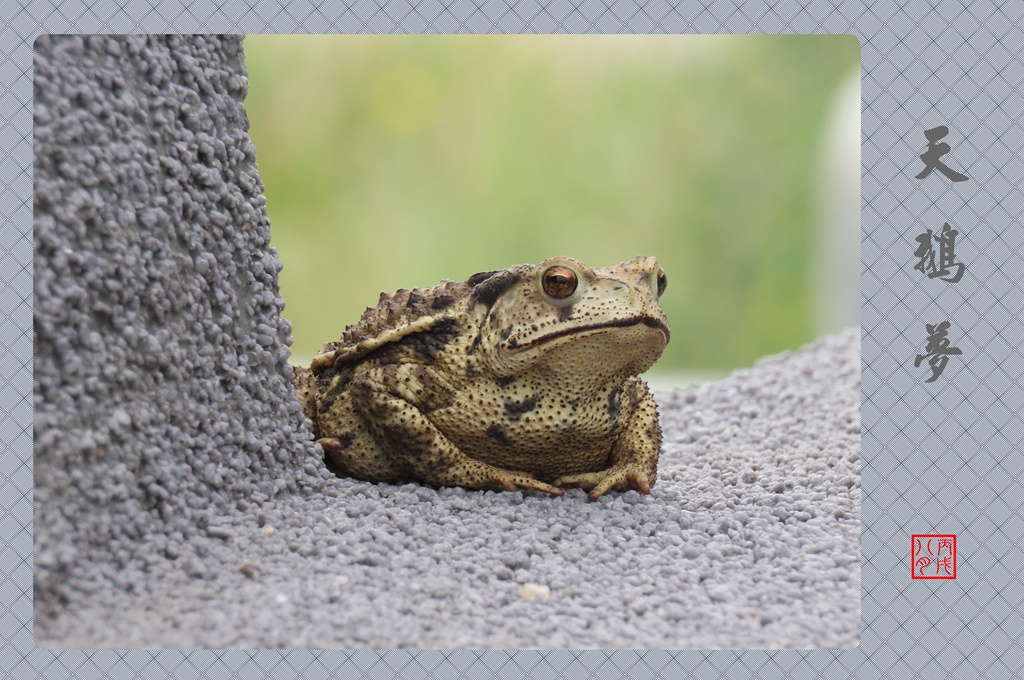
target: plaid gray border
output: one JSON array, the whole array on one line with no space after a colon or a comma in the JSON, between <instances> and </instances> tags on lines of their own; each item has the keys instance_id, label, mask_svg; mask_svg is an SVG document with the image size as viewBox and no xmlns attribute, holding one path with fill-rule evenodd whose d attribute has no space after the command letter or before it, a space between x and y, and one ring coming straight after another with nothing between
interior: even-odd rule
<instances>
[{"instance_id":1,"label":"plaid gray border","mask_svg":"<svg viewBox=\"0 0 1024 680\"><path fill-rule=\"evenodd\" d=\"M559 2L358 0L354 3L235 1L218 6L202 2L41 0L2 9L0 60L0 578L0 668L14 677L236 678L407 677L675 677L679 678L1014 677L1024 664L1022 475L1024 343L1024 234L1019 223L1024 209L1024 61L1023 4L983 0L925 0L898 7L854 1L769 2L636 0ZM32 40L41 33L395 32L478 33L852 33L861 40L863 65L862 353L863 361L863 634L858 649L838 651L330 651L45 651L34 648L32 630L32 269ZM962 232L958 255L970 272L959 285L926 279L913 270L915 236L946 221ZM911 581L909 551L911 533L956 533L960 552L956 581ZM935 383L925 384L926 368L912 365L925 343L924 324L950 320L950 338L962 351ZM948 125L949 164L972 178L956 185L937 174L917 181L925 130L938 125Z\"/></svg>"}]
</instances>

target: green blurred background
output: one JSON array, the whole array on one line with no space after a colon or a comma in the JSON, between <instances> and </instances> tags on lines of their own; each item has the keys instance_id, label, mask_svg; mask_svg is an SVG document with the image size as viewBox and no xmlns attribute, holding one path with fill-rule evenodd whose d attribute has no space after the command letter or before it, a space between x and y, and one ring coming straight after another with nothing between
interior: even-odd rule
<instances>
[{"instance_id":1,"label":"green blurred background","mask_svg":"<svg viewBox=\"0 0 1024 680\"><path fill-rule=\"evenodd\" d=\"M821 233L829 219L827 178L838 162L859 176L859 160L830 154L836 134L860 134L835 131L837 93L859 74L860 44L850 36L255 36L245 41L250 87L246 103L276 249L285 265L279 280L294 338L292 363L306 364L324 342L334 339L385 291L422 286L557 255L570 255L590 266L607 266L643 254L657 255L670 281L662 301L672 325L672 343L650 374L665 385L718 375L838 329L821 324L815 268L820 268ZM859 96L845 104L859 117ZM848 258L859 263L855 240Z\"/></svg>"}]
</instances>

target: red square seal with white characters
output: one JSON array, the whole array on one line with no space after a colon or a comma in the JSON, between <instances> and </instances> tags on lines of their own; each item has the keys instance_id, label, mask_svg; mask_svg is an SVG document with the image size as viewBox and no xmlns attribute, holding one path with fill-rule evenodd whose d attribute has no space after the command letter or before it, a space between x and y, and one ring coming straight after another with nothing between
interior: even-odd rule
<instances>
[{"instance_id":1,"label":"red square seal with white characters","mask_svg":"<svg viewBox=\"0 0 1024 680\"><path fill-rule=\"evenodd\" d=\"M913 579L951 580L956 578L956 534L913 534L912 538L911 561Z\"/></svg>"}]
</instances>

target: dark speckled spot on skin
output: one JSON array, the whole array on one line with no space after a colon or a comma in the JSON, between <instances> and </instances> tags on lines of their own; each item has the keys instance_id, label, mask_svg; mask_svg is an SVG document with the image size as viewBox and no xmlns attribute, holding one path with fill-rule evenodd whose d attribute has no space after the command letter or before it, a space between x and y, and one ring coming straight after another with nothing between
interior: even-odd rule
<instances>
[{"instance_id":1,"label":"dark speckled spot on skin","mask_svg":"<svg viewBox=\"0 0 1024 680\"><path fill-rule=\"evenodd\" d=\"M468 280L470 284L475 286L472 292L473 303L482 303L489 306L493 304L500 295L520 280L521 276L520 271L506 270L479 280L476 278L484 275L482 274L475 275Z\"/></svg>"},{"instance_id":2,"label":"dark speckled spot on skin","mask_svg":"<svg viewBox=\"0 0 1024 680\"><path fill-rule=\"evenodd\" d=\"M420 411L428 414L451 406L454 401L454 394L437 380L436 376L430 369L420 368L415 371L415 377L424 388L416 404Z\"/></svg>"},{"instance_id":3,"label":"dark speckled spot on skin","mask_svg":"<svg viewBox=\"0 0 1024 680\"><path fill-rule=\"evenodd\" d=\"M335 379L325 379L321 378L317 386L317 390L321 395L317 402L317 413L329 413L339 397L343 396L351 381L355 369L349 365L342 365L338 371Z\"/></svg>"},{"instance_id":4,"label":"dark speckled spot on skin","mask_svg":"<svg viewBox=\"0 0 1024 680\"><path fill-rule=\"evenodd\" d=\"M573 305L569 305L559 309L559 313L558 317L560 322L568 321L571 317L573 310Z\"/></svg>"},{"instance_id":5,"label":"dark speckled spot on skin","mask_svg":"<svg viewBox=\"0 0 1024 680\"><path fill-rule=\"evenodd\" d=\"M507 387L511 384L516 380L515 376L500 376L495 378L495 382L499 387L503 388Z\"/></svg>"},{"instance_id":6,"label":"dark speckled spot on skin","mask_svg":"<svg viewBox=\"0 0 1024 680\"><path fill-rule=\"evenodd\" d=\"M469 349L468 350L468 354L473 354L479 346L482 340L482 334L478 333L473 340Z\"/></svg>"},{"instance_id":7,"label":"dark speckled spot on skin","mask_svg":"<svg viewBox=\"0 0 1024 680\"><path fill-rule=\"evenodd\" d=\"M504 405L505 414L511 421L517 421L521 418L523 414L527 413L535 409L539 398L535 395L523 399L521 402L507 401Z\"/></svg>"},{"instance_id":8,"label":"dark speckled spot on skin","mask_svg":"<svg viewBox=\"0 0 1024 680\"><path fill-rule=\"evenodd\" d=\"M428 414L443 409L450 407L454 401L454 396L449 392L443 391L432 395L422 400L419 405L419 409L424 413Z\"/></svg>"},{"instance_id":9,"label":"dark speckled spot on skin","mask_svg":"<svg viewBox=\"0 0 1024 680\"><path fill-rule=\"evenodd\" d=\"M434 298L431 307L436 310L442 310L451 306L455 301L455 297L449 294L440 294Z\"/></svg>"},{"instance_id":10,"label":"dark speckled spot on skin","mask_svg":"<svg viewBox=\"0 0 1024 680\"><path fill-rule=\"evenodd\" d=\"M622 388L617 386L608 394L608 403L607 407L609 415L613 420L617 418L621 409L621 398Z\"/></svg>"},{"instance_id":11,"label":"dark speckled spot on skin","mask_svg":"<svg viewBox=\"0 0 1024 680\"><path fill-rule=\"evenodd\" d=\"M433 361L454 337L457 332L456 322L452 319L440 319L429 328L423 331L411 334L402 338L397 344L397 346L411 349L415 354L428 361Z\"/></svg>"},{"instance_id":12,"label":"dark speckled spot on skin","mask_svg":"<svg viewBox=\"0 0 1024 680\"><path fill-rule=\"evenodd\" d=\"M485 429L485 434L505 446L511 445L512 443L507 436L505 429L500 425L494 424Z\"/></svg>"},{"instance_id":13,"label":"dark speckled spot on skin","mask_svg":"<svg viewBox=\"0 0 1024 680\"><path fill-rule=\"evenodd\" d=\"M427 332L437 335L441 335L446 336L446 340L448 339L457 332L456 323L454 319L447 318L445 319L441 319L434 323Z\"/></svg>"}]
</instances>

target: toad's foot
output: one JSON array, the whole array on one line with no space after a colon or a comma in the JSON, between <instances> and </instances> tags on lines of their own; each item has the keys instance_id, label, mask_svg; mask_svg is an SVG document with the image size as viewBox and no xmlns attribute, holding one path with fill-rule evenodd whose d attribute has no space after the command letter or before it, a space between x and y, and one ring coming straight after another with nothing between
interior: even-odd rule
<instances>
[{"instance_id":1,"label":"toad's foot","mask_svg":"<svg viewBox=\"0 0 1024 680\"><path fill-rule=\"evenodd\" d=\"M534 478L526 473L512 472L494 468L491 479L494 488L499 488L508 491L514 491L518 489L527 489L541 491L556 496L564 496L564 491L556 486L548 484Z\"/></svg>"},{"instance_id":2,"label":"toad's foot","mask_svg":"<svg viewBox=\"0 0 1024 680\"><path fill-rule=\"evenodd\" d=\"M600 471L574 474L563 476L553 482L554 486L565 487L576 487L589 490L588 499L595 500L610 490L623 491L634 489L643 494L649 494L651 485L648 473L636 466L619 465Z\"/></svg>"}]
</instances>

